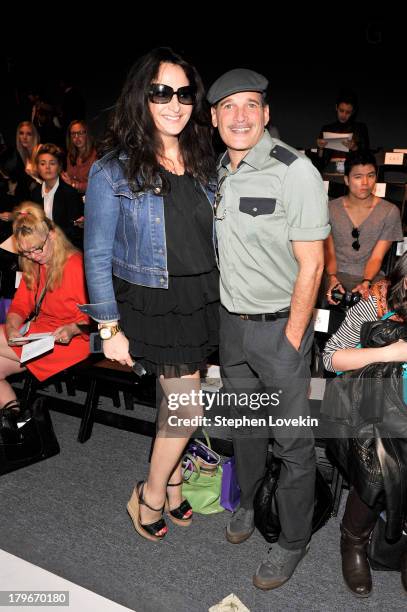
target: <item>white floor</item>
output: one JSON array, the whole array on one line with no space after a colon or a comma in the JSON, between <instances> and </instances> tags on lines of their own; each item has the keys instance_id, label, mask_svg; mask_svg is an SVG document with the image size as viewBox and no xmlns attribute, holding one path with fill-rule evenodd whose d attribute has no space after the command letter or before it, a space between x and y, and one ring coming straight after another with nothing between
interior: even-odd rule
<instances>
[{"instance_id":1,"label":"white floor","mask_svg":"<svg viewBox=\"0 0 407 612\"><path fill-rule=\"evenodd\" d=\"M133 612L127 608L113 602L62 578L38 567L4 551L0 550L0 591L33 591L37 593L41 591L69 591L69 606L43 606L39 605L31 606L6 606L0 605L0 611L7 610L11 612L16 611L25 611L56 610L74 612Z\"/></svg>"}]
</instances>

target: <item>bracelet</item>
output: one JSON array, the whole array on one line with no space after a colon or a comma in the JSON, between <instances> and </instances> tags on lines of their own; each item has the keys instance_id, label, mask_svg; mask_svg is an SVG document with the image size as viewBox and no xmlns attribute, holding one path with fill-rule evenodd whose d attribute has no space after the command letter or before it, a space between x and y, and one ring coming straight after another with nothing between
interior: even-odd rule
<instances>
[{"instance_id":1,"label":"bracelet","mask_svg":"<svg viewBox=\"0 0 407 612\"><path fill-rule=\"evenodd\" d=\"M367 282L369 283L369 288L370 288L372 284L372 280L370 279L364 278L366 279L363 279L362 283Z\"/></svg>"},{"instance_id":2,"label":"bracelet","mask_svg":"<svg viewBox=\"0 0 407 612\"><path fill-rule=\"evenodd\" d=\"M326 273L328 277L336 276L336 273Z\"/></svg>"}]
</instances>

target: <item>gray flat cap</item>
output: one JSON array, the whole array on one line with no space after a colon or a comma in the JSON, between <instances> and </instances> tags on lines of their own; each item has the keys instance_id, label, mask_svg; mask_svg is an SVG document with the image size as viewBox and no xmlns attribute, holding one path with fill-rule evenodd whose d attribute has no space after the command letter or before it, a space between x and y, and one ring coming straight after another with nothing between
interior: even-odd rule
<instances>
[{"instance_id":1,"label":"gray flat cap","mask_svg":"<svg viewBox=\"0 0 407 612\"><path fill-rule=\"evenodd\" d=\"M249 91L253 91L263 93L267 90L268 80L262 75L252 70L240 68L228 71L217 79L210 88L207 94L207 100L212 106L224 98L235 93Z\"/></svg>"}]
</instances>

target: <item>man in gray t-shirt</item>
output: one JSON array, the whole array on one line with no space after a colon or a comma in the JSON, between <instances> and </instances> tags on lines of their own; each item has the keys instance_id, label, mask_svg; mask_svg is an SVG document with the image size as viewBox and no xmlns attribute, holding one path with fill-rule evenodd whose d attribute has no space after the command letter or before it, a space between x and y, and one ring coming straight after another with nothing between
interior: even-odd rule
<instances>
[{"instance_id":1,"label":"man in gray t-shirt","mask_svg":"<svg viewBox=\"0 0 407 612\"><path fill-rule=\"evenodd\" d=\"M220 357L225 390L239 398L230 409L234 418L233 439L241 495L240 506L227 527L226 536L229 542L241 543L254 531L253 502L256 489L264 475L270 429L274 438L274 454L282 463L277 495L281 532L279 539L266 560L258 568L253 579L256 587L272 590L287 581L308 549L314 503L315 455L311 428L296 424L310 415L307 394L309 382L309 357L312 341L311 317L323 268L323 241L329 233L327 198L320 176L307 158L278 139L272 138L264 128L269 118L269 109L265 99L267 79L252 70L238 69L224 74L209 88L208 99L212 107L212 120L227 148L218 165L219 180L215 203L216 226L219 250L221 301ZM250 401L258 392L276 390L259 409ZM249 406L239 401L243 391L249 399ZM280 419L288 426L275 426L275 419ZM245 428L236 427L243 417Z\"/></svg>"}]
</instances>

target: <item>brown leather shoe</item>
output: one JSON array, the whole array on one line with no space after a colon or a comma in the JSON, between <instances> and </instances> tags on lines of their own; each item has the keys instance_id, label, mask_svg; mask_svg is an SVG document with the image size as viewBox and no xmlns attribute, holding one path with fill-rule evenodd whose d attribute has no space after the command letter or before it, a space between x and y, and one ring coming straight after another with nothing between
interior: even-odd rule
<instances>
[{"instance_id":1,"label":"brown leather shoe","mask_svg":"<svg viewBox=\"0 0 407 612\"><path fill-rule=\"evenodd\" d=\"M346 585L355 597L367 597L371 594L372 586L372 581L369 562L367 558L366 549L371 529L367 530L359 536L355 536L348 531L342 524L341 531L342 535L341 540L342 570L344 580Z\"/></svg>"},{"instance_id":2,"label":"brown leather shoe","mask_svg":"<svg viewBox=\"0 0 407 612\"><path fill-rule=\"evenodd\" d=\"M402 554L401 561L401 579L402 585L405 591L407 592L407 551Z\"/></svg>"}]
</instances>

